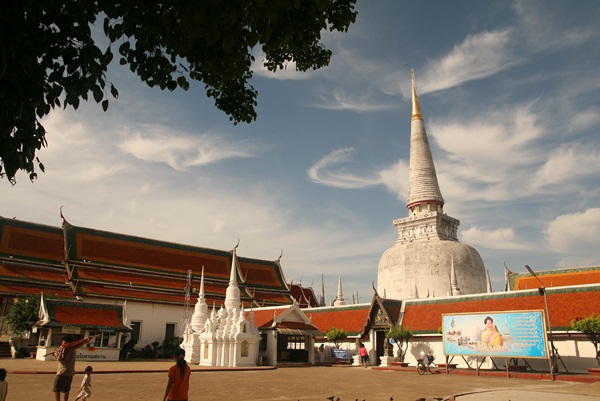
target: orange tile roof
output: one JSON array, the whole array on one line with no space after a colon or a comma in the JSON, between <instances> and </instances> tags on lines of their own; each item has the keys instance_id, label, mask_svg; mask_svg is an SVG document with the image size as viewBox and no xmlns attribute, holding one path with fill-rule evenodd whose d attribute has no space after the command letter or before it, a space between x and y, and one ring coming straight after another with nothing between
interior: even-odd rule
<instances>
[{"instance_id":1,"label":"orange tile roof","mask_svg":"<svg viewBox=\"0 0 600 401\"><path fill-rule=\"evenodd\" d=\"M27 260L51 262L60 262L64 261L64 251L62 230L59 228L24 222L13 219L7 219L0 217L0 257L16 258L22 258ZM31 246L35 243L35 247Z\"/></svg>"},{"instance_id":2,"label":"orange tile roof","mask_svg":"<svg viewBox=\"0 0 600 401\"><path fill-rule=\"evenodd\" d=\"M71 291L65 287L66 288L62 290L57 288L45 288L37 286L28 285L22 284L0 284L0 293L6 295L12 296L33 295L39 295L43 292L44 294L66 298L72 298L73 296Z\"/></svg>"},{"instance_id":3,"label":"orange tile roof","mask_svg":"<svg viewBox=\"0 0 600 401\"><path fill-rule=\"evenodd\" d=\"M44 317L47 322L38 322L37 326L51 327L74 326L80 326L84 329L111 329L125 331L131 331L124 325L123 318L122 307L116 305L96 304L79 302L52 300L44 299L45 310L48 314Z\"/></svg>"},{"instance_id":4,"label":"orange tile roof","mask_svg":"<svg viewBox=\"0 0 600 401\"><path fill-rule=\"evenodd\" d=\"M119 320L114 310L107 310L89 309L85 310L79 307L63 306L54 308L54 318L57 323L64 325L78 325L82 326L99 325L110 327L116 327L120 326Z\"/></svg>"},{"instance_id":5,"label":"orange tile roof","mask_svg":"<svg viewBox=\"0 0 600 401\"><path fill-rule=\"evenodd\" d=\"M222 304L228 288L233 252L183 245L72 226L64 221L64 229L0 217L0 283L9 286L21 280L32 287L26 293L61 291L67 288L66 281L73 287L69 296L114 297L118 299L133 299L151 302L177 303L183 298L189 269L192 269L192 287L199 287L201 271L204 267L206 299L208 303ZM292 305L293 298L285 281L279 260L271 261L238 257L238 283L243 303L248 304L254 300L254 306L265 305ZM68 270L65 265L64 249L69 249Z\"/></svg>"},{"instance_id":6,"label":"orange tile roof","mask_svg":"<svg viewBox=\"0 0 600 401\"><path fill-rule=\"evenodd\" d=\"M600 266L585 267L564 269L535 272L537 276L547 288L565 286L592 284L600 283ZM540 287L539 281L528 273L514 273L510 272L510 289L515 290L533 289Z\"/></svg>"},{"instance_id":7,"label":"orange tile roof","mask_svg":"<svg viewBox=\"0 0 600 401\"><path fill-rule=\"evenodd\" d=\"M349 335L355 336L362 330L367 320L370 309L370 305L366 304L357 305L337 307L313 308L303 309L303 312L311 319L311 323L317 327L320 331L324 333L328 330L333 327L340 329L344 329Z\"/></svg>"},{"instance_id":8,"label":"orange tile roof","mask_svg":"<svg viewBox=\"0 0 600 401\"><path fill-rule=\"evenodd\" d=\"M535 290L520 291L486 294L471 296L422 300L407 300L402 321L402 326L411 328L415 333L436 333L438 328L442 326L442 314L451 313L477 313L491 311L545 310L544 298ZM573 319L597 314L600 303L600 285L588 286L553 288L548 290L547 295L548 307L553 330L566 330L570 325Z\"/></svg>"},{"instance_id":9,"label":"orange tile roof","mask_svg":"<svg viewBox=\"0 0 600 401\"><path fill-rule=\"evenodd\" d=\"M289 309L289 306L283 306L278 308L261 308L253 310L254 320L254 325L259 328L264 327L271 326L274 320L274 316L278 316ZM249 311L246 311L246 316L248 316Z\"/></svg>"}]
</instances>

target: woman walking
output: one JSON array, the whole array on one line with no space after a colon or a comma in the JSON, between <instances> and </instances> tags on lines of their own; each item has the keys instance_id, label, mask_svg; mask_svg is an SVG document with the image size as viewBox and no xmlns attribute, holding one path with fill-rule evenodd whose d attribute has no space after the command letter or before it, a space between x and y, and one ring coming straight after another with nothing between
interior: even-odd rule
<instances>
[{"instance_id":1,"label":"woman walking","mask_svg":"<svg viewBox=\"0 0 600 401\"><path fill-rule=\"evenodd\" d=\"M174 357L177 363L168 370L168 382L164 396L163 401L188 401L189 379L191 371L185 360L185 350L178 348L175 353Z\"/></svg>"}]
</instances>

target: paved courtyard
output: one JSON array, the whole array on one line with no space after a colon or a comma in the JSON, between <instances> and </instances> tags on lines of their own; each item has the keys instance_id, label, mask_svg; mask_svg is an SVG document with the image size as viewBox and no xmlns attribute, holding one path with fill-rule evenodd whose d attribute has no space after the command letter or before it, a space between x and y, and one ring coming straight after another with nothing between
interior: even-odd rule
<instances>
[{"instance_id":1,"label":"paved courtyard","mask_svg":"<svg viewBox=\"0 0 600 401\"><path fill-rule=\"evenodd\" d=\"M354 367L289 367L274 369L236 370L207 370L194 365L190 387L190 400L250 400L254 401L325 400L329 397L343 401L365 400L369 401L449 399L453 395L457 401L483 401L487 400L520 401L600 401L600 382L590 384L565 381L548 381L440 374L419 376L416 372L406 372L365 369ZM92 400L133 401L162 400L166 383L166 371L173 363L166 361L100 362L87 363L78 361L76 367L80 373L88 363L94 367ZM8 370L9 395L7 401L28 401L32 399L54 399L51 391L56 363L22 359L0 359L0 366ZM83 375L78 373L74 379L70 400L74 400Z\"/></svg>"}]
</instances>

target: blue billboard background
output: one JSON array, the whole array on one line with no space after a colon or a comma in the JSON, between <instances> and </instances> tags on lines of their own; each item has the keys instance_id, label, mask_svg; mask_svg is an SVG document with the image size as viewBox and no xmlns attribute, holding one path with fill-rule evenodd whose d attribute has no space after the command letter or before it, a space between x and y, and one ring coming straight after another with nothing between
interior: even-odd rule
<instances>
[{"instance_id":1,"label":"blue billboard background","mask_svg":"<svg viewBox=\"0 0 600 401\"><path fill-rule=\"evenodd\" d=\"M520 311L516 312L496 312L465 314L443 314L443 334L444 354L448 355L483 356L513 358L547 358L546 334L543 311ZM493 331L486 327L486 321L489 316L493 321Z\"/></svg>"}]
</instances>

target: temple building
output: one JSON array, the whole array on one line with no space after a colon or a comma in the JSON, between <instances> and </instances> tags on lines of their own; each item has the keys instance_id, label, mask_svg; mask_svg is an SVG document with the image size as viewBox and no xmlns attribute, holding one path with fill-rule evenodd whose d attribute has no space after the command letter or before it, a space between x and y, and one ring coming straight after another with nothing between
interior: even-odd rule
<instances>
[{"instance_id":1,"label":"temple building","mask_svg":"<svg viewBox=\"0 0 600 401\"><path fill-rule=\"evenodd\" d=\"M204 362L212 366L239 366L256 363L260 336L250 321L251 310L258 307L290 306L315 307L319 304L312 288L286 282L280 260L262 260L238 256L236 250L228 251L204 248L96 230L72 225L63 217L62 228L0 217L0 317L4 316L15 300L26 295L41 296L44 311L35 331L26 344L37 354L38 359L50 360L46 355L47 347L58 344L64 334L84 335L102 330L105 334L95 347L89 358L102 356L110 360L118 359L123 332L136 342L136 349L175 337L191 338L191 333L199 333L210 319L209 309L220 315L210 323L215 330L214 357ZM84 308L91 312L83 314L69 313L76 308ZM194 307L189 301L197 295L200 302ZM200 358L200 349L194 349L194 358ZM6 333L7 327L2 325L2 334Z\"/></svg>"},{"instance_id":2,"label":"temple building","mask_svg":"<svg viewBox=\"0 0 600 401\"><path fill-rule=\"evenodd\" d=\"M413 72L412 81L412 106L409 175L409 191L406 205L409 216L392 221L398 232L397 242L383 253L378 266L377 277L377 291L385 297L392 299L410 299L482 293L487 291L486 271L481 257L474 248L458 241L457 232L460 221L443 213L444 201L439 186L436 172L418 100Z\"/></svg>"}]
</instances>

